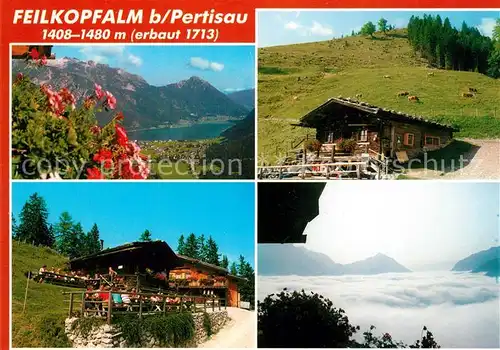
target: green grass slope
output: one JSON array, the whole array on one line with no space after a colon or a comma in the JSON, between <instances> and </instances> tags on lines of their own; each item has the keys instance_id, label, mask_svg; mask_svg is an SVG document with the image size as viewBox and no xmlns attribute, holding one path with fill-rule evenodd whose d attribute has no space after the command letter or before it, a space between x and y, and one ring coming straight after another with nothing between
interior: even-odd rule
<instances>
[{"instance_id":1,"label":"green grass slope","mask_svg":"<svg viewBox=\"0 0 500 350\"><path fill-rule=\"evenodd\" d=\"M61 295L63 291L75 290L49 284L39 284L30 279L25 313L22 313L27 280L24 273L28 271L36 271L45 264L49 267L63 267L68 260L47 247L35 247L31 245L13 241L12 247L12 347L60 347L66 345L63 340L64 336L57 334L58 329L56 325L61 325L67 315L68 309L68 297Z\"/></svg>"},{"instance_id":2,"label":"green grass slope","mask_svg":"<svg viewBox=\"0 0 500 350\"><path fill-rule=\"evenodd\" d=\"M417 115L458 126L461 130L455 137L486 138L500 138L500 80L476 73L431 69L410 47L403 29L386 34L376 33L374 38L358 36L320 42L263 48L259 49L258 62L258 138L259 162L274 163L290 149L291 141L298 140L307 134L314 135L315 130L290 126L308 112L332 97L354 97L361 93L361 100L382 107ZM410 103L406 97L396 97L397 93L403 90L420 97L421 103ZM469 87L474 87L479 91L474 98L465 98L460 95Z\"/></svg>"}]
</instances>

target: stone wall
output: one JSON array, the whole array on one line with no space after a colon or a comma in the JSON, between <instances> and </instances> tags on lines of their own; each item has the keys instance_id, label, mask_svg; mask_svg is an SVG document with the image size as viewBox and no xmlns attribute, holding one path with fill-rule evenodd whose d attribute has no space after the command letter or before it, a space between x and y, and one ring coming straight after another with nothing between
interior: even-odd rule
<instances>
[{"instance_id":1,"label":"stone wall","mask_svg":"<svg viewBox=\"0 0 500 350\"><path fill-rule=\"evenodd\" d=\"M67 318L65 322L65 331L67 336L74 348L122 348L133 347L160 348L159 342L151 336L146 336L146 341L142 344L127 344L127 342L122 336L122 334L118 326L104 324L98 327L94 327L87 336L81 335L77 328L73 330L72 324L77 320L76 316L72 318ZM208 339L207 334L203 325L204 315L203 313L192 314L195 325L195 333L190 347L195 347ZM212 334L217 333L230 319L226 310L221 310L208 313L211 321L212 329Z\"/></svg>"}]
</instances>

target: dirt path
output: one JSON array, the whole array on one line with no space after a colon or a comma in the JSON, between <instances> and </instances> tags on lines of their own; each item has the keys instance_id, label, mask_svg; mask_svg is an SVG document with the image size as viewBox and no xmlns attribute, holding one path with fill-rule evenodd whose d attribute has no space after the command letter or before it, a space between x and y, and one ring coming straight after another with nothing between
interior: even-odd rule
<instances>
[{"instance_id":1,"label":"dirt path","mask_svg":"<svg viewBox=\"0 0 500 350\"><path fill-rule=\"evenodd\" d=\"M231 307L227 309L231 321L208 341L198 346L200 348L256 348L256 313L251 311Z\"/></svg>"},{"instance_id":2,"label":"dirt path","mask_svg":"<svg viewBox=\"0 0 500 350\"><path fill-rule=\"evenodd\" d=\"M437 179L476 180L496 180L500 179L500 140L485 140L465 139L463 140L477 147L468 154L464 154L464 159L467 160L466 165L461 169L443 174L444 173L438 171L421 169L417 170L413 170L408 173L409 177L414 177L422 179Z\"/></svg>"}]
</instances>

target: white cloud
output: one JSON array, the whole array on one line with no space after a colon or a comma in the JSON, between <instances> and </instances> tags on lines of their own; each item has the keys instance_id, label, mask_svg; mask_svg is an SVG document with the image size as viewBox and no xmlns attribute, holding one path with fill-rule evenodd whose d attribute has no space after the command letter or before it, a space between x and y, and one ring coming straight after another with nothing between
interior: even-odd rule
<instances>
[{"instance_id":1,"label":"white cloud","mask_svg":"<svg viewBox=\"0 0 500 350\"><path fill-rule=\"evenodd\" d=\"M138 67L142 65L143 61L141 57L134 55L130 53L126 50L125 46L117 46L111 45L109 46L83 46L79 51L82 55L84 60L91 60L98 63L110 63L112 60L118 64L131 65Z\"/></svg>"},{"instance_id":2,"label":"white cloud","mask_svg":"<svg viewBox=\"0 0 500 350\"><path fill-rule=\"evenodd\" d=\"M210 69L212 69L214 71L218 72L223 70L224 68L224 64L216 62L211 62L210 65Z\"/></svg>"},{"instance_id":3,"label":"white cloud","mask_svg":"<svg viewBox=\"0 0 500 350\"><path fill-rule=\"evenodd\" d=\"M212 62L208 60L201 57L191 57L189 61L189 66L202 70L207 70L209 69L213 71L218 72L222 71L224 68L224 64L217 62Z\"/></svg>"},{"instance_id":4,"label":"white cloud","mask_svg":"<svg viewBox=\"0 0 500 350\"><path fill-rule=\"evenodd\" d=\"M301 25L293 21L289 21L291 22L287 22L284 27L288 30L297 30L297 29L302 27Z\"/></svg>"},{"instance_id":5,"label":"white cloud","mask_svg":"<svg viewBox=\"0 0 500 350\"><path fill-rule=\"evenodd\" d=\"M493 31L496 24L496 19L492 18L482 18L481 20L481 24L477 26L478 29L483 35L491 37L493 36Z\"/></svg>"},{"instance_id":6,"label":"white cloud","mask_svg":"<svg viewBox=\"0 0 500 350\"><path fill-rule=\"evenodd\" d=\"M143 62L141 58L132 54L129 54L127 58L128 62L138 67L142 65Z\"/></svg>"},{"instance_id":7,"label":"white cloud","mask_svg":"<svg viewBox=\"0 0 500 350\"><path fill-rule=\"evenodd\" d=\"M326 36L330 36L334 34L333 29L330 28L319 23L320 22L313 21L313 25L310 29L310 31L313 35Z\"/></svg>"},{"instance_id":8,"label":"white cloud","mask_svg":"<svg viewBox=\"0 0 500 350\"><path fill-rule=\"evenodd\" d=\"M284 28L288 30L297 31L301 35L305 36L309 35L316 36L332 36L334 33L333 29L327 26L315 21L312 22L312 26L306 26L300 23L294 21L290 21L284 24Z\"/></svg>"},{"instance_id":9,"label":"white cloud","mask_svg":"<svg viewBox=\"0 0 500 350\"><path fill-rule=\"evenodd\" d=\"M394 339L412 343L418 338L424 324L432 332L437 342L444 348L472 348L483 347L498 348L499 342L500 312L498 306L499 290L494 278L486 277L480 274L462 273L454 273L446 272L421 273L385 274L370 276L337 276L303 277L293 276L267 277L259 276L258 287L258 296L259 300L272 293L278 292L283 289L312 291L321 294L334 302L334 306L345 310L351 324L362 326L358 336L371 325L376 326L375 334L390 333Z\"/></svg>"}]
</instances>

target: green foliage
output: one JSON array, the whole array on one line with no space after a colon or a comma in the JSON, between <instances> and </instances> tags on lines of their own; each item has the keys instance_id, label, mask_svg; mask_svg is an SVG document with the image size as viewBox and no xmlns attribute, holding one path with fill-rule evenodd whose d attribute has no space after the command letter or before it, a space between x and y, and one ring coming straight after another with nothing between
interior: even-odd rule
<instances>
[{"instance_id":1,"label":"green foliage","mask_svg":"<svg viewBox=\"0 0 500 350\"><path fill-rule=\"evenodd\" d=\"M94 224L89 232L87 233L85 247L85 254L93 254L99 252L101 249L100 236L98 227L96 223L94 223Z\"/></svg>"},{"instance_id":2,"label":"green foliage","mask_svg":"<svg viewBox=\"0 0 500 350\"><path fill-rule=\"evenodd\" d=\"M284 75L289 74L289 70L278 67L263 66L259 65L258 70L259 74L276 75Z\"/></svg>"},{"instance_id":3,"label":"green foliage","mask_svg":"<svg viewBox=\"0 0 500 350\"><path fill-rule=\"evenodd\" d=\"M263 301L258 303L258 347L272 348L276 347L297 348L345 348L351 346L351 338L359 328L351 325L344 311L333 307L333 303L317 294L307 294L303 291L290 293L284 291L276 295L272 294L266 297Z\"/></svg>"},{"instance_id":4,"label":"green foliage","mask_svg":"<svg viewBox=\"0 0 500 350\"><path fill-rule=\"evenodd\" d=\"M207 258L208 256L208 245L206 241L205 243L205 238L204 234L201 234L198 238L197 236L198 244L198 250L199 248L198 256L200 260L208 262Z\"/></svg>"},{"instance_id":5,"label":"green foliage","mask_svg":"<svg viewBox=\"0 0 500 350\"><path fill-rule=\"evenodd\" d=\"M149 230L147 228L141 235L139 239L140 241L145 242L151 242L152 240L151 234Z\"/></svg>"},{"instance_id":6,"label":"green foliage","mask_svg":"<svg viewBox=\"0 0 500 350\"><path fill-rule=\"evenodd\" d=\"M52 246L54 245L54 237L48 225L48 211L44 198L38 195L38 193L33 193L24 205L19 216L20 222L17 227L13 227L15 236L15 239L37 245Z\"/></svg>"},{"instance_id":7,"label":"green foliage","mask_svg":"<svg viewBox=\"0 0 500 350\"><path fill-rule=\"evenodd\" d=\"M163 315L153 315L140 319L135 315L123 315L115 317L113 321L121 330L124 337L130 345L138 346L148 339L145 338L149 335L159 341L161 346L170 347L180 347L189 343L194 336L195 325L191 313L174 313Z\"/></svg>"},{"instance_id":8,"label":"green foliage","mask_svg":"<svg viewBox=\"0 0 500 350\"><path fill-rule=\"evenodd\" d=\"M221 266L222 267L226 269L228 269L229 265L229 261L227 255L223 255L222 257Z\"/></svg>"},{"instance_id":9,"label":"green foliage","mask_svg":"<svg viewBox=\"0 0 500 350\"><path fill-rule=\"evenodd\" d=\"M84 337L88 337L91 332L94 328L98 328L106 323L104 319L99 318L95 317L81 317L77 319L76 319L71 326L71 330L77 332L75 333L81 335Z\"/></svg>"},{"instance_id":10,"label":"green foliage","mask_svg":"<svg viewBox=\"0 0 500 350\"><path fill-rule=\"evenodd\" d=\"M424 326L422 330L421 340L417 340L414 344L408 345L400 341L395 341L389 333L385 333L381 336L373 335L374 325L369 330L363 333L363 342L358 342L352 338L361 328L351 324L344 310L335 308L332 301L316 293L307 293L303 290L291 292L285 290L280 293L268 295L263 301L258 303L258 346L269 348L279 347L294 348L421 348L439 348L431 332Z\"/></svg>"},{"instance_id":11,"label":"green foliage","mask_svg":"<svg viewBox=\"0 0 500 350\"><path fill-rule=\"evenodd\" d=\"M349 138L345 138L340 141L339 146L340 149L346 152L353 152L355 149L357 145L357 141L355 139Z\"/></svg>"},{"instance_id":12,"label":"green foliage","mask_svg":"<svg viewBox=\"0 0 500 350\"><path fill-rule=\"evenodd\" d=\"M237 276L235 275L238 275L238 269L236 264L237 263L233 261L230 266L230 270L229 268L230 274Z\"/></svg>"},{"instance_id":13,"label":"green foliage","mask_svg":"<svg viewBox=\"0 0 500 350\"><path fill-rule=\"evenodd\" d=\"M374 24L370 21L369 21L362 26L361 30L361 34L364 35L368 35L372 37L376 30L376 28Z\"/></svg>"},{"instance_id":14,"label":"green foliage","mask_svg":"<svg viewBox=\"0 0 500 350\"><path fill-rule=\"evenodd\" d=\"M218 250L218 246L214 239L210 236L207 242L206 251L205 261L211 264L219 266L220 264L219 257L220 255Z\"/></svg>"},{"instance_id":15,"label":"green foliage","mask_svg":"<svg viewBox=\"0 0 500 350\"><path fill-rule=\"evenodd\" d=\"M182 233L178 240L177 252L178 254L185 255L184 251L185 249L185 241L184 236Z\"/></svg>"},{"instance_id":16,"label":"green foliage","mask_svg":"<svg viewBox=\"0 0 500 350\"><path fill-rule=\"evenodd\" d=\"M12 346L16 348L32 348L43 347L47 348L60 347L69 347L69 344L64 345L64 327L63 323L68 314L68 304L62 296L62 292L72 290L68 288L44 283L40 284L30 281L28 289L28 296L25 313L22 312L27 281L25 271L37 271L41 266L46 265L50 268L64 268L68 261L67 257L61 256L51 248L45 247L39 247L13 240L12 247Z\"/></svg>"},{"instance_id":17,"label":"green foliage","mask_svg":"<svg viewBox=\"0 0 500 350\"><path fill-rule=\"evenodd\" d=\"M309 139L305 141L305 147L308 151L315 152L319 151L320 150L322 145L320 141L315 139Z\"/></svg>"},{"instance_id":18,"label":"green foliage","mask_svg":"<svg viewBox=\"0 0 500 350\"><path fill-rule=\"evenodd\" d=\"M209 314L205 312L204 311L203 318L203 326L205 330L208 337L209 337L213 334L212 331L212 325Z\"/></svg>"},{"instance_id":19,"label":"green foliage","mask_svg":"<svg viewBox=\"0 0 500 350\"><path fill-rule=\"evenodd\" d=\"M188 235L184 248L184 255L195 259L199 259L200 255L199 245L199 241L194 233L192 233Z\"/></svg>"},{"instance_id":20,"label":"green foliage","mask_svg":"<svg viewBox=\"0 0 500 350\"><path fill-rule=\"evenodd\" d=\"M58 252L69 257L71 259L78 257L82 255L82 237L83 231L79 223L75 224L71 216L68 212L63 212L60 216L58 221L55 226L55 230L57 237L57 248Z\"/></svg>"},{"instance_id":21,"label":"green foliage","mask_svg":"<svg viewBox=\"0 0 500 350\"><path fill-rule=\"evenodd\" d=\"M435 17L431 15L424 15L423 18L412 16L408 24L408 39L414 50L436 67L442 67L444 62L447 69L466 71L474 71L485 74L489 71L488 57L493 49L493 44L490 38L482 35L476 27L470 27L464 22L460 30L452 28L447 17L443 23L439 15Z\"/></svg>"},{"instance_id":22,"label":"green foliage","mask_svg":"<svg viewBox=\"0 0 500 350\"><path fill-rule=\"evenodd\" d=\"M383 18L380 18L378 22L378 27L380 32L381 31L385 33L390 28L387 25L387 20Z\"/></svg>"},{"instance_id":23,"label":"green foliage","mask_svg":"<svg viewBox=\"0 0 500 350\"><path fill-rule=\"evenodd\" d=\"M82 176L82 172L85 168L84 161L90 160L93 154L97 152L98 148L90 128L97 124L94 109L79 108L74 110L67 109L64 113L64 117L58 118L48 109L46 96L39 86L32 83L29 78L24 77L15 82L12 87L12 124L13 174L14 178L39 178L44 174L51 173L55 171L64 178L77 178Z\"/></svg>"},{"instance_id":24,"label":"green foliage","mask_svg":"<svg viewBox=\"0 0 500 350\"><path fill-rule=\"evenodd\" d=\"M255 305L255 273L252 267L245 259L241 254L239 257L239 262L237 266L237 275L246 279L238 283L240 295L242 300L250 302L251 309L254 309Z\"/></svg>"},{"instance_id":25,"label":"green foliage","mask_svg":"<svg viewBox=\"0 0 500 350\"><path fill-rule=\"evenodd\" d=\"M65 333L65 329L64 318L52 315L47 316L43 316L41 321L39 331L40 342L42 347L53 348L65 348L72 347Z\"/></svg>"}]
</instances>

